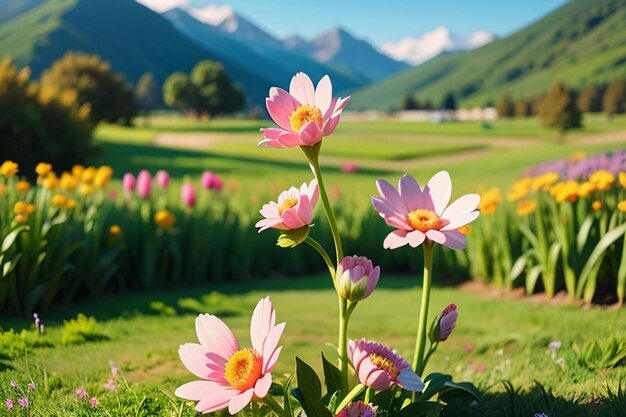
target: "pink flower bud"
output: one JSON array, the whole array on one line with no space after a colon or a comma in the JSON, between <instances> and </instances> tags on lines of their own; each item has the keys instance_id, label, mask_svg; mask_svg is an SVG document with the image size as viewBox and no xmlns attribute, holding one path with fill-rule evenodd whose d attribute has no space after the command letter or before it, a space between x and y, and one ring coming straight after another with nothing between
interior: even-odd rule
<instances>
[{"instance_id":1,"label":"pink flower bud","mask_svg":"<svg viewBox=\"0 0 626 417\"><path fill-rule=\"evenodd\" d=\"M218 176L214 174L210 171L205 171L202 175L201 180L201 184L205 189L210 190L221 191L223 187L222 180Z\"/></svg>"},{"instance_id":2,"label":"pink flower bud","mask_svg":"<svg viewBox=\"0 0 626 417\"><path fill-rule=\"evenodd\" d=\"M449 337L455 327L458 316L457 308L455 304L449 304L443 311L440 318L439 323L439 341L445 341Z\"/></svg>"},{"instance_id":3,"label":"pink flower bud","mask_svg":"<svg viewBox=\"0 0 626 417\"><path fill-rule=\"evenodd\" d=\"M123 177L123 188L126 193L130 193L135 189L136 183L135 177L130 173L126 173Z\"/></svg>"},{"instance_id":4,"label":"pink flower bud","mask_svg":"<svg viewBox=\"0 0 626 417\"><path fill-rule=\"evenodd\" d=\"M365 299L372 293L376 286L380 275L380 266L374 267L371 261L365 257L351 256L347 256L342 260L337 268L335 283L336 289L340 296L350 301L356 302Z\"/></svg>"},{"instance_id":5,"label":"pink flower bud","mask_svg":"<svg viewBox=\"0 0 626 417\"><path fill-rule=\"evenodd\" d=\"M145 199L149 197L151 193L151 187L152 177L150 173L146 170L142 170L139 174L137 178L137 191L141 198Z\"/></svg>"},{"instance_id":6,"label":"pink flower bud","mask_svg":"<svg viewBox=\"0 0 626 417\"><path fill-rule=\"evenodd\" d=\"M196 192L194 187L190 182L185 182L181 189L181 200L186 206L190 207L194 207L196 202Z\"/></svg>"},{"instance_id":7,"label":"pink flower bud","mask_svg":"<svg viewBox=\"0 0 626 417\"><path fill-rule=\"evenodd\" d=\"M167 171L163 170L159 170L156 174L156 182L158 186L162 189L163 189L167 188L170 180L170 176Z\"/></svg>"}]
</instances>

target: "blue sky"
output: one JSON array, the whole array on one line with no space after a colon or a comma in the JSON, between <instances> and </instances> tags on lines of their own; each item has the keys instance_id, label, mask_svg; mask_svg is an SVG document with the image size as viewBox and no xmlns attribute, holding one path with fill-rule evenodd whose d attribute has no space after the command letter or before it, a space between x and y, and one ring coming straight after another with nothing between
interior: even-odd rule
<instances>
[{"instance_id":1,"label":"blue sky","mask_svg":"<svg viewBox=\"0 0 626 417\"><path fill-rule=\"evenodd\" d=\"M301 34L309 38L337 26L342 26L354 34L372 41L379 45L387 41L396 41L407 36L416 36L440 26L445 26L454 32L466 35L478 30L485 30L499 36L503 36L523 27L567 2L567 0L407 0L400 1L388 0L316 0L312 1L278 0L233 0L227 1L193 0L194 4L200 6L207 3L229 4L237 11L274 35L282 38L294 34Z\"/></svg>"}]
</instances>

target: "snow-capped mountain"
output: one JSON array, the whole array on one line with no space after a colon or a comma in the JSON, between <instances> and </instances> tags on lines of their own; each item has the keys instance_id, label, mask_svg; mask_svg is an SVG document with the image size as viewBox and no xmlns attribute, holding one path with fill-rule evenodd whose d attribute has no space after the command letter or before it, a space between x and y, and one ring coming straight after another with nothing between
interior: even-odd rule
<instances>
[{"instance_id":1,"label":"snow-capped mountain","mask_svg":"<svg viewBox=\"0 0 626 417\"><path fill-rule=\"evenodd\" d=\"M394 59L406 62L413 65L418 65L446 51L469 50L477 48L490 42L495 38L490 33L483 31L477 31L466 37L463 37L452 32L447 28L442 26L437 28L418 37L408 37L396 42L386 42L381 48L382 52Z\"/></svg>"}]
</instances>

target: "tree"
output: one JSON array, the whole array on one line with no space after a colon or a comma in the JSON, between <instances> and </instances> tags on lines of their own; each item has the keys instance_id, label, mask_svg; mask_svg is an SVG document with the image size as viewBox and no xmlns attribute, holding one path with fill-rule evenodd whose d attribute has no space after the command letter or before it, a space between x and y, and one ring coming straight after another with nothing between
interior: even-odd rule
<instances>
[{"instance_id":1,"label":"tree","mask_svg":"<svg viewBox=\"0 0 626 417\"><path fill-rule=\"evenodd\" d=\"M145 72L140 78L135 87L135 99L138 109L146 112L160 108L162 104L161 93L161 88L151 72Z\"/></svg>"},{"instance_id":2,"label":"tree","mask_svg":"<svg viewBox=\"0 0 626 417\"><path fill-rule=\"evenodd\" d=\"M626 112L626 81L622 80L615 80L609 84L604 94L603 101L603 109L606 114L610 120L615 114L621 114Z\"/></svg>"},{"instance_id":3,"label":"tree","mask_svg":"<svg viewBox=\"0 0 626 417\"><path fill-rule=\"evenodd\" d=\"M190 75L180 72L172 74L165 82L163 88L164 100L166 104L172 107L177 107L188 113L193 114L198 117L204 115L210 117L220 114L230 114L242 108L245 103L245 98L240 88L231 83L221 63L210 61L200 61L192 70Z\"/></svg>"},{"instance_id":4,"label":"tree","mask_svg":"<svg viewBox=\"0 0 626 417\"><path fill-rule=\"evenodd\" d=\"M496 109L498 114L498 117L503 118L508 118L514 116L514 107L512 99L509 95L505 94L506 95L501 96L496 105Z\"/></svg>"},{"instance_id":5,"label":"tree","mask_svg":"<svg viewBox=\"0 0 626 417\"><path fill-rule=\"evenodd\" d=\"M514 115L516 117L522 118L530 116L531 112L530 104L527 100L523 98L520 98L515 102Z\"/></svg>"},{"instance_id":6,"label":"tree","mask_svg":"<svg viewBox=\"0 0 626 417\"><path fill-rule=\"evenodd\" d=\"M78 92L72 89L62 89L54 85L38 85L30 80L30 74L27 69L17 70L9 58L4 58L0 63L0 160L12 160L20 164L20 172L26 175L33 173L37 163L43 161L51 163L59 170L68 169L74 164L82 163L95 152L91 142L91 136L93 125L89 118L89 105L78 102Z\"/></svg>"},{"instance_id":7,"label":"tree","mask_svg":"<svg viewBox=\"0 0 626 417\"><path fill-rule=\"evenodd\" d=\"M593 85L590 85L582 90L578 98L577 103L578 107L581 112L597 112L602 110L602 104L600 94L597 87Z\"/></svg>"},{"instance_id":8,"label":"tree","mask_svg":"<svg viewBox=\"0 0 626 417\"><path fill-rule=\"evenodd\" d=\"M565 135L568 130L582 126L581 119L581 114L577 106L575 93L567 88L564 84L558 82L553 85L548 94L542 102L539 111L539 116L544 127L553 128L559 130L559 139L562 143L565 139Z\"/></svg>"},{"instance_id":9,"label":"tree","mask_svg":"<svg viewBox=\"0 0 626 417\"><path fill-rule=\"evenodd\" d=\"M77 92L79 105L90 104L90 118L95 124L101 121L116 122L121 121L128 125L136 114L133 92L125 83L121 75L112 73L108 62L103 62L99 56L73 52L67 52L62 58L55 61L50 68L42 73L40 80L42 87L47 88L72 89Z\"/></svg>"},{"instance_id":10,"label":"tree","mask_svg":"<svg viewBox=\"0 0 626 417\"><path fill-rule=\"evenodd\" d=\"M419 108L419 103L417 99L411 94L407 94L403 100L402 107L403 110L418 110Z\"/></svg>"},{"instance_id":11,"label":"tree","mask_svg":"<svg viewBox=\"0 0 626 417\"><path fill-rule=\"evenodd\" d=\"M452 92L450 92L445 95L443 102L442 100L442 109L447 110L456 110L457 106L456 99Z\"/></svg>"},{"instance_id":12,"label":"tree","mask_svg":"<svg viewBox=\"0 0 626 417\"><path fill-rule=\"evenodd\" d=\"M434 108L434 106L431 100L429 99L425 99L421 104L422 111L423 110L433 110Z\"/></svg>"},{"instance_id":13,"label":"tree","mask_svg":"<svg viewBox=\"0 0 626 417\"><path fill-rule=\"evenodd\" d=\"M538 95L534 97L533 98L531 102L530 109L531 116L532 115L537 115L539 114L539 110L543 101L545 97L542 95Z\"/></svg>"}]
</instances>

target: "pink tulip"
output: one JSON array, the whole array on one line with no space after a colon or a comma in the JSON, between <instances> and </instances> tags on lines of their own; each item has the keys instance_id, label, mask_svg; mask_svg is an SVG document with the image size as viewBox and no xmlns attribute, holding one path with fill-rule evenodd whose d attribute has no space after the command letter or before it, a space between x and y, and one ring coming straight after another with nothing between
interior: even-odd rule
<instances>
[{"instance_id":1,"label":"pink tulip","mask_svg":"<svg viewBox=\"0 0 626 417\"><path fill-rule=\"evenodd\" d=\"M280 128L273 128L261 129L264 137L258 146L277 147L311 146L320 142L324 136L329 136L335 129L340 119L343 108L348 104L350 97L344 98L332 98L332 84L328 75L324 76L315 88L309 77L301 71L292 78L288 92L280 88L272 87L266 100L267 109L271 117Z\"/></svg>"},{"instance_id":2,"label":"pink tulip","mask_svg":"<svg viewBox=\"0 0 626 417\"><path fill-rule=\"evenodd\" d=\"M346 173L355 173L358 169L358 168L357 164L351 162L347 162L342 165L342 171Z\"/></svg>"},{"instance_id":3,"label":"pink tulip","mask_svg":"<svg viewBox=\"0 0 626 417\"><path fill-rule=\"evenodd\" d=\"M170 180L170 176L167 172L163 170L159 170L156 174L155 178L156 180L157 185L162 189L163 189L167 188Z\"/></svg>"},{"instance_id":4,"label":"pink tulip","mask_svg":"<svg viewBox=\"0 0 626 417\"><path fill-rule=\"evenodd\" d=\"M136 183L135 177L130 173L126 173L123 177L123 188L126 193L129 194L135 189Z\"/></svg>"},{"instance_id":5,"label":"pink tulip","mask_svg":"<svg viewBox=\"0 0 626 417\"><path fill-rule=\"evenodd\" d=\"M196 202L196 192L194 187L190 182L185 182L181 189L181 200L186 206L190 207L194 207Z\"/></svg>"},{"instance_id":6,"label":"pink tulip","mask_svg":"<svg viewBox=\"0 0 626 417\"><path fill-rule=\"evenodd\" d=\"M221 181L220 177L216 175L210 171L205 171L202 175L201 180L201 184L205 189L210 190L221 191L223 187L222 181Z\"/></svg>"},{"instance_id":7,"label":"pink tulip","mask_svg":"<svg viewBox=\"0 0 626 417\"><path fill-rule=\"evenodd\" d=\"M335 286L337 291L342 298L355 302L367 298L373 291L377 285L380 273L380 266L374 267L371 261L365 257L351 256L346 256L340 263L336 270Z\"/></svg>"},{"instance_id":8,"label":"pink tulip","mask_svg":"<svg viewBox=\"0 0 626 417\"><path fill-rule=\"evenodd\" d=\"M317 182L314 178L309 185L303 183L300 189L293 187L279 194L278 203L272 201L264 205L260 212L264 218L256 223L255 227L258 227L260 232L270 228L282 230L291 230L298 229L311 224L313 216L313 209L319 197L319 191Z\"/></svg>"},{"instance_id":9,"label":"pink tulip","mask_svg":"<svg viewBox=\"0 0 626 417\"><path fill-rule=\"evenodd\" d=\"M150 173L146 170L141 170L137 178L137 191L141 198L145 199L149 197L151 193L152 177Z\"/></svg>"}]
</instances>

